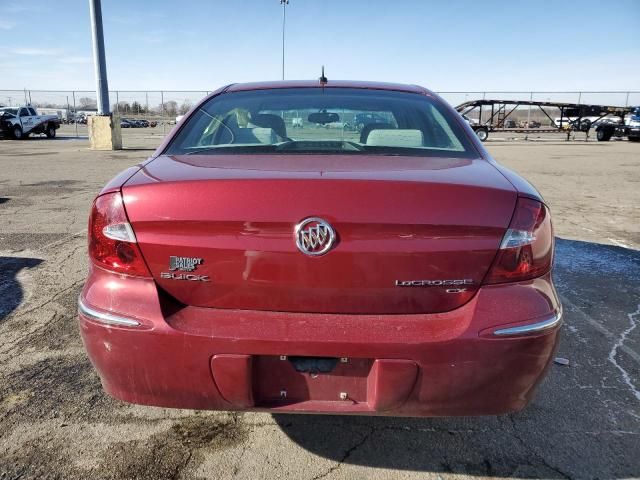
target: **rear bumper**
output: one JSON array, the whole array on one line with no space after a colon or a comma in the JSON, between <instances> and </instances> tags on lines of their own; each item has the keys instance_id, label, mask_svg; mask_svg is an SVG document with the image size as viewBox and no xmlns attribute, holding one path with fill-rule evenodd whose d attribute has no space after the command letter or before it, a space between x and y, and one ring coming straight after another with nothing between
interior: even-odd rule
<instances>
[{"instance_id":1,"label":"rear bumper","mask_svg":"<svg viewBox=\"0 0 640 480\"><path fill-rule=\"evenodd\" d=\"M152 280L122 277L94 268L80 298L79 318L83 342L108 394L132 403L182 408L425 416L501 414L516 411L526 406L544 375L557 344L561 310L549 275L528 282L483 287L469 303L451 312L421 315L336 315L224 310L166 305ZM292 355L342 358L330 374L298 373L289 360Z\"/></svg>"}]
</instances>

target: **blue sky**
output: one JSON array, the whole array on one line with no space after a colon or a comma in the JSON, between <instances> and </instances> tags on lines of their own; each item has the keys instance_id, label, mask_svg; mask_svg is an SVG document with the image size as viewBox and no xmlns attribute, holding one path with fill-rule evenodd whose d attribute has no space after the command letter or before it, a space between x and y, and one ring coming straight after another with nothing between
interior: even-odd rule
<instances>
[{"instance_id":1,"label":"blue sky","mask_svg":"<svg viewBox=\"0 0 640 480\"><path fill-rule=\"evenodd\" d=\"M640 90L640 0L523 1L465 0L432 1L324 0L291 0L287 10L286 78L317 78L323 63L330 78L378 80L417 83L439 91L529 90ZM278 0L163 0L145 1L103 0L103 14L110 90L212 90L221 85L234 82L277 79L281 76L281 9ZM87 0L0 0L0 89L94 89L94 83Z\"/></svg>"}]
</instances>

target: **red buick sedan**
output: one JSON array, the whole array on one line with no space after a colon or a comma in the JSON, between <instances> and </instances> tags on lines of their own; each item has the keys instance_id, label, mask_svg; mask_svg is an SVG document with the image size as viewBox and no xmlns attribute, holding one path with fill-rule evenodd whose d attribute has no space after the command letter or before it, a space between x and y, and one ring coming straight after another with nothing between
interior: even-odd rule
<instances>
[{"instance_id":1,"label":"red buick sedan","mask_svg":"<svg viewBox=\"0 0 640 480\"><path fill-rule=\"evenodd\" d=\"M228 85L205 98L176 127L150 159L119 174L96 197L89 221L89 275L79 300L79 318L83 342L108 394L128 402L178 408L418 416L502 414L524 408L546 371L557 344L562 309L552 283L553 234L549 209L533 186L493 161L464 120L438 96L422 87L382 83L306 81Z\"/></svg>"}]
</instances>

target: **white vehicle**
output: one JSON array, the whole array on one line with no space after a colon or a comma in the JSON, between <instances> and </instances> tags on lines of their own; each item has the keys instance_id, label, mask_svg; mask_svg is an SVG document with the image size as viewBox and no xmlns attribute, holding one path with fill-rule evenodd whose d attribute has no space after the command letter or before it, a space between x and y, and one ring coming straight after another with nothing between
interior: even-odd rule
<instances>
[{"instance_id":1,"label":"white vehicle","mask_svg":"<svg viewBox=\"0 0 640 480\"><path fill-rule=\"evenodd\" d=\"M0 132L6 136L10 136L16 139L23 139L32 134L44 134L49 138L56 138L56 131L60 126L60 120L57 115L39 115L35 108L30 106L23 106L21 107L0 107Z\"/></svg>"},{"instance_id":2,"label":"white vehicle","mask_svg":"<svg viewBox=\"0 0 640 480\"><path fill-rule=\"evenodd\" d=\"M462 115L463 118L475 132L480 141L485 142L489 135L489 127L485 125L480 125L478 121L469 117L466 115Z\"/></svg>"},{"instance_id":3,"label":"white vehicle","mask_svg":"<svg viewBox=\"0 0 640 480\"><path fill-rule=\"evenodd\" d=\"M462 115L462 116L467 123L472 126L475 125L479 124L478 123L476 120L471 118L466 115Z\"/></svg>"},{"instance_id":4,"label":"white vehicle","mask_svg":"<svg viewBox=\"0 0 640 480\"><path fill-rule=\"evenodd\" d=\"M71 115L68 109L64 108L39 107L37 110L40 115L56 115L61 121L65 121L71 118Z\"/></svg>"},{"instance_id":5,"label":"white vehicle","mask_svg":"<svg viewBox=\"0 0 640 480\"><path fill-rule=\"evenodd\" d=\"M553 120L556 127L560 127L562 122L562 127L569 127L580 120L581 124L580 125L581 129L586 129L586 126L594 127L602 123L606 123L619 122L618 118L608 116L602 118L599 116L586 116L579 119L579 117L557 117Z\"/></svg>"}]
</instances>

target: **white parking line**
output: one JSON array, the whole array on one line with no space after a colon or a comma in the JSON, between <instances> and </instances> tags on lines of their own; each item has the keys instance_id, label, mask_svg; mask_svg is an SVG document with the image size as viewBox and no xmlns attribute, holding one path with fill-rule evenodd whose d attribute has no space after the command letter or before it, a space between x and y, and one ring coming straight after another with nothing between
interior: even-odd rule
<instances>
[{"instance_id":1,"label":"white parking line","mask_svg":"<svg viewBox=\"0 0 640 480\"><path fill-rule=\"evenodd\" d=\"M618 247L620 247L628 249L634 249L631 246L626 244L619 240L612 238L608 238L608 240Z\"/></svg>"}]
</instances>

